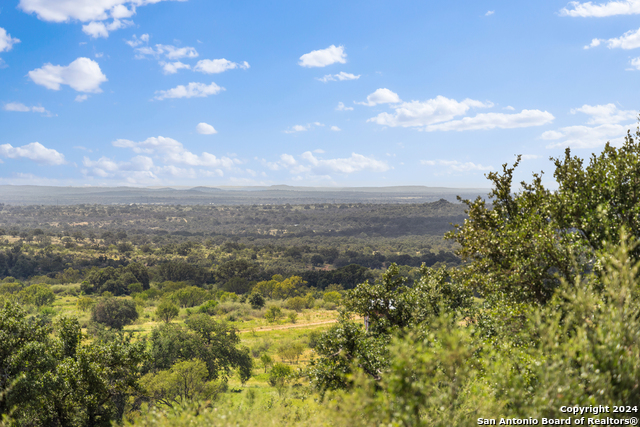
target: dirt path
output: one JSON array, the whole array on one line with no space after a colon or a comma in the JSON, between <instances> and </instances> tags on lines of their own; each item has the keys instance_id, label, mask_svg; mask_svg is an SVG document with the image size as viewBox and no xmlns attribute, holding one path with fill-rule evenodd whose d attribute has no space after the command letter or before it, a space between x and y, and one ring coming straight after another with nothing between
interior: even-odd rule
<instances>
[{"instance_id":1,"label":"dirt path","mask_svg":"<svg viewBox=\"0 0 640 427\"><path fill-rule=\"evenodd\" d=\"M286 325L269 327L261 328L263 327L243 330L240 330L239 333L243 333L255 331L255 332L259 332L275 330L281 330L285 329L306 327L327 324L335 323L337 322L336 319L329 320L311 323Z\"/></svg>"}]
</instances>

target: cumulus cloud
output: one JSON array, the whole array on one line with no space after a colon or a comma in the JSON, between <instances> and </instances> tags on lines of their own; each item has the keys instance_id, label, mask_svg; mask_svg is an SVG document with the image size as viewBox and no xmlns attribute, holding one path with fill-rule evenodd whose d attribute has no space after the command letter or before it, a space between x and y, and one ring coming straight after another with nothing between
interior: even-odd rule
<instances>
[{"instance_id":1,"label":"cumulus cloud","mask_svg":"<svg viewBox=\"0 0 640 427\"><path fill-rule=\"evenodd\" d=\"M20 42L20 40L16 38L12 38L6 31L4 28L0 27L0 53L9 51L12 49L13 45Z\"/></svg>"},{"instance_id":2,"label":"cumulus cloud","mask_svg":"<svg viewBox=\"0 0 640 427\"><path fill-rule=\"evenodd\" d=\"M199 155L186 150L182 143L170 138L160 136L148 138L144 141L138 142L122 139L117 140L112 143L115 147L126 148L132 149L134 153L141 154L146 154L158 156L165 164L181 164L189 166L218 167L231 168L235 165L237 161L228 157L218 157L205 151Z\"/></svg>"},{"instance_id":3,"label":"cumulus cloud","mask_svg":"<svg viewBox=\"0 0 640 427\"><path fill-rule=\"evenodd\" d=\"M208 135L212 134L216 134L217 132L214 128L214 127L206 123L202 122L196 126L196 131L200 134Z\"/></svg>"},{"instance_id":4,"label":"cumulus cloud","mask_svg":"<svg viewBox=\"0 0 640 427\"><path fill-rule=\"evenodd\" d=\"M333 131L341 131L341 129L337 126L331 126L330 130Z\"/></svg>"},{"instance_id":5,"label":"cumulus cloud","mask_svg":"<svg viewBox=\"0 0 640 427\"><path fill-rule=\"evenodd\" d=\"M98 63L88 58L80 57L67 66L55 65L48 63L41 68L30 71L28 75L34 83L45 87L52 90L60 90L60 85L67 85L79 92L94 93L98 93L102 92L99 85L108 80L102 72Z\"/></svg>"},{"instance_id":6,"label":"cumulus cloud","mask_svg":"<svg viewBox=\"0 0 640 427\"><path fill-rule=\"evenodd\" d=\"M486 16L490 16L494 14L496 12L492 10L490 10L486 12L485 15Z\"/></svg>"},{"instance_id":7,"label":"cumulus cloud","mask_svg":"<svg viewBox=\"0 0 640 427\"><path fill-rule=\"evenodd\" d=\"M149 56L157 58L164 56L166 58L170 60L175 60L183 58L195 58L199 56L199 54L195 48L187 46L183 47L178 47L171 45L156 44L155 48L147 46L139 47L135 47L134 50L136 53L136 59L142 59ZM127 42L129 45L136 44L132 42L139 41L135 39L132 41Z\"/></svg>"},{"instance_id":8,"label":"cumulus cloud","mask_svg":"<svg viewBox=\"0 0 640 427\"><path fill-rule=\"evenodd\" d=\"M164 75L165 74L174 74L178 72L178 70L183 69L191 69L191 65L185 64L179 61L175 61L177 62L160 62L160 64L163 68Z\"/></svg>"},{"instance_id":9,"label":"cumulus cloud","mask_svg":"<svg viewBox=\"0 0 640 427\"><path fill-rule=\"evenodd\" d=\"M195 71L207 74L214 74L221 73L228 70L237 68L246 69L250 68L250 65L245 60L242 64L229 61L223 58L221 59L214 59L212 60L206 59L198 61L194 68L194 72Z\"/></svg>"},{"instance_id":10,"label":"cumulus cloud","mask_svg":"<svg viewBox=\"0 0 640 427\"><path fill-rule=\"evenodd\" d=\"M317 157L311 152L307 151L300 156L310 164L310 168L313 173L317 175L321 175L332 172L336 172L346 174L367 170L375 172L384 172L390 169L386 162L377 160L371 157L367 157L356 153L352 153L351 157L346 158L326 159L321 159Z\"/></svg>"},{"instance_id":11,"label":"cumulus cloud","mask_svg":"<svg viewBox=\"0 0 640 427\"><path fill-rule=\"evenodd\" d=\"M64 155L54 149L47 148L38 142L34 142L20 147L14 147L10 144L4 144L0 145L0 156L13 159L20 158L26 158L39 163L54 165L60 165L66 163Z\"/></svg>"},{"instance_id":12,"label":"cumulus cloud","mask_svg":"<svg viewBox=\"0 0 640 427\"><path fill-rule=\"evenodd\" d=\"M452 171L457 172L484 171L489 171L494 169L493 166L485 166L471 162L463 162L447 160L421 160L420 163L426 166L444 166Z\"/></svg>"},{"instance_id":13,"label":"cumulus cloud","mask_svg":"<svg viewBox=\"0 0 640 427\"><path fill-rule=\"evenodd\" d=\"M636 58L633 58L630 62L633 67L638 70L640 70L640 57Z\"/></svg>"},{"instance_id":14,"label":"cumulus cloud","mask_svg":"<svg viewBox=\"0 0 640 427\"><path fill-rule=\"evenodd\" d=\"M294 133L307 131L317 126L320 127L326 126L325 125L319 122L315 122L313 123L309 123L305 125L295 125L288 129L282 132L287 133Z\"/></svg>"},{"instance_id":15,"label":"cumulus cloud","mask_svg":"<svg viewBox=\"0 0 640 427\"><path fill-rule=\"evenodd\" d=\"M636 117L636 112L631 110L620 110L613 104L597 105L593 106L584 104L582 107L570 110L572 114L581 113L586 114L589 118L586 125L580 125L564 127L557 130L552 130L544 132L541 136L542 140L553 141L546 148L562 148L566 147L579 148L595 148L604 145L607 141L615 145L621 145L628 130L633 127L632 123L624 125L619 123L627 120L631 120Z\"/></svg>"},{"instance_id":16,"label":"cumulus cloud","mask_svg":"<svg viewBox=\"0 0 640 427\"><path fill-rule=\"evenodd\" d=\"M266 164L273 170L283 169L287 169L293 174L297 175L304 174L316 176L325 176L330 173L335 173L348 174L367 170L375 172L384 172L390 169L389 165L386 162L377 160L374 158L355 153L347 158L324 159L317 157L311 150L301 154L298 161L294 156L287 154L280 155L280 162L270 163ZM320 154L323 150L315 150L315 154Z\"/></svg>"},{"instance_id":17,"label":"cumulus cloud","mask_svg":"<svg viewBox=\"0 0 640 427\"><path fill-rule=\"evenodd\" d=\"M202 83L191 82L187 86L179 85L177 87L167 90L156 91L155 99L160 100L171 98L181 98L204 97L217 94L220 92L225 90L225 88L219 86L213 82L209 85Z\"/></svg>"},{"instance_id":18,"label":"cumulus cloud","mask_svg":"<svg viewBox=\"0 0 640 427\"><path fill-rule=\"evenodd\" d=\"M75 102L83 102L87 100L88 99L88 95L84 94L82 95L77 95L75 99Z\"/></svg>"},{"instance_id":19,"label":"cumulus cloud","mask_svg":"<svg viewBox=\"0 0 640 427\"><path fill-rule=\"evenodd\" d=\"M401 100L397 94L388 89L384 88L380 88L371 94L367 96L367 101L363 102L356 102L356 104L364 105L369 106L374 106L379 104L388 103L400 103Z\"/></svg>"},{"instance_id":20,"label":"cumulus cloud","mask_svg":"<svg viewBox=\"0 0 640 427\"><path fill-rule=\"evenodd\" d=\"M624 137L629 126L625 126L617 124L603 124L595 127L582 125L576 126L563 127L556 131L546 131L541 136L542 140L555 141L549 144L546 148L563 148L567 147L576 148L594 148L602 146L608 141L615 145L619 145L624 141Z\"/></svg>"},{"instance_id":21,"label":"cumulus cloud","mask_svg":"<svg viewBox=\"0 0 640 427\"><path fill-rule=\"evenodd\" d=\"M132 47L133 48L135 48L139 46L144 43L148 43L149 39L149 34L144 34L139 37L141 38L139 38L134 34L132 40L125 40L125 43Z\"/></svg>"},{"instance_id":22,"label":"cumulus cloud","mask_svg":"<svg viewBox=\"0 0 640 427\"><path fill-rule=\"evenodd\" d=\"M427 100L422 102L418 101L405 102L392 108L396 111L392 114L388 113L382 113L368 120L381 125L393 127L418 127L431 125L435 123L444 122L451 120L457 116L463 115L471 108L487 108L494 105L489 102L484 103L480 101L470 99L466 99L460 102L453 99L449 99L443 96L437 96L436 98Z\"/></svg>"},{"instance_id":23,"label":"cumulus cloud","mask_svg":"<svg viewBox=\"0 0 640 427\"><path fill-rule=\"evenodd\" d=\"M3 110L7 111L18 112L33 112L40 113L48 115L51 115L51 113L41 106L32 106L30 107L18 102L13 102L11 103L7 103L3 105Z\"/></svg>"},{"instance_id":24,"label":"cumulus cloud","mask_svg":"<svg viewBox=\"0 0 640 427\"><path fill-rule=\"evenodd\" d=\"M621 36L617 38L605 39L593 39L590 45L583 47L586 49L599 46L602 42L606 43L609 49L617 48L626 49L624 50L634 49L640 47L640 29L636 30L632 30L625 33Z\"/></svg>"},{"instance_id":25,"label":"cumulus cloud","mask_svg":"<svg viewBox=\"0 0 640 427\"><path fill-rule=\"evenodd\" d=\"M554 116L550 113L546 111L534 110L522 110L522 112L514 114L496 113L487 113L479 114L473 117L465 117L459 120L453 120L442 123L425 126L425 131L447 131L454 130L458 131L477 130L487 130L497 128L505 129L538 126L550 123L554 120Z\"/></svg>"},{"instance_id":26,"label":"cumulus cloud","mask_svg":"<svg viewBox=\"0 0 640 427\"><path fill-rule=\"evenodd\" d=\"M582 113L586 114L590 117L587 124L610 124L617 123L631 119L633 119L637 116L637 112L633 110L619 110L615 104L612 103L604 105L597 105L593 106L585 104L582 107L571 110L571 114Z\"/></svg>"},{"instance_id":27,"label":"cumulus cloud","mask_svg":"<svg viewBox=\"0 0 640 427\"><path fill-rule=\"evenodd\" d=\"M112 22L106 24L103 22L97 21L93 21L87 24L82 27L83 32L93 38L108 38L109 32L114 31L118 29L125 28L134 25L133 21L127 20L114 19Z\"/></svg>"},{"instance_id":28,"label":"cumulus cloud","mask_svg":"<svg viewBox=\"0 0 640 427\"><path fill-rule=\"evenodd\" d=\"M299 65L303 67L324 67L336 63L346 63L346 59L347 55L344 51L344 46L338 46L332 45L327 48L313 51L305 54L300 57Z\"/></svg>"},{"instance_id":29,"label":"cumulus cloud","mask_svg":"<svg viewBox=\"0 0 640 427\"><path fill-rule=\"evenodd\" d=\"M27 13L34 13L43 21L60 23L73 21L90 22L83 27L83 31L93 37L107 37L109 32L132 24L132 21L121 21L134 15L137 7L157 3L164 0L67 0L63 1L57 0L20 0L18 7ZM102 22L112 20L107 25Z\"/></svg>"},{"instance_id":30,"label":"cumulus cloud","mask_svg":"<svg viewBox=\"0 0 640 427\"><path fill-rule=\"evenodd\" d=\"M356 75L344 72L340 72L340 73L333 75L329 74L322 77L317 79L325 83L329 81L338 81L355 80L359 79L361 75Z\"/></svg>"},{"instance_id":31,"label":"cumulus cloud","mask_svg":"<svg viewBox=\"0 0 640 427\"><path fill-rule=\"evenodd\" d=\"M605 17L617 15L623 15L640 14L640 0L623 0L621 1L610 1L606 3L595 4L591 1L582 3L577 1L571 1L568 6L560 10L560 16L583 17Z\"/></svg>"},{"instance_id":32,"label":"cumulus cloud","mask_svg":"<svg viewBox=\"0 0 640 427\"><path fill-rule=\"evenodd\" d=\"M353 107L346 107L343 102L339 102L337 108L336 106L335 110L340 111L352 111L353 109Z\"/></svg>"}]
</instances>

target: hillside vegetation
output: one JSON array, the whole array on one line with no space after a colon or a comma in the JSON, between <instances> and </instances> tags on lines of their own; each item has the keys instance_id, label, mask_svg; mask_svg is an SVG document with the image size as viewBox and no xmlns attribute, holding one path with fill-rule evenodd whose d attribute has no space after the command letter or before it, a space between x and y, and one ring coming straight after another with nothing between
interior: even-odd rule
<instances>
[{"instance_id":1,"label":"hillside vegetation","mask_svg":"<svg viewBox=\"0 0 640 427\"><path fill-rule=\"evenodd\" d=\"M594 424L631 425L640 402L640 130L619 148L609 146L586 162L567 153L554 161L557 192L544 187L540 174L516 187L512 175L519 162L487 175L493 187L488 199L465 200L461 206L442 201L424 205L388 205L210 207L149 206L5 207L2 298L6 302L0 312L0 411L5 425L88 425L183 426L191 425L470 426L505 418L512 424L572 424L584 415ZM576 405L584 408L609 407L608 411L574 415L564 409Z\"/></svg>"}]
</instances>

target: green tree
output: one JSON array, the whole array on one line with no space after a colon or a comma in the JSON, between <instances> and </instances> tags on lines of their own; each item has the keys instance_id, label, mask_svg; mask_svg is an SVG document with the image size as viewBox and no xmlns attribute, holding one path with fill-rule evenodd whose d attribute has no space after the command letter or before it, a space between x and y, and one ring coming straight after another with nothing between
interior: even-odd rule
<instances>
[{"instance_id":1,"label":"green tree","mask_svg":"<svg viewBox=\"0 0 640 427\"><path fill-rule=\"evenodd\" d=\"M197 359L176 362L169 370L160 371L156 373L148 373L140 381L142 387L147 395L157 404L162 404L167 406L182 405L195 400L200 399L204 400L213 398L219 393L221 388L219 383L214 381L206 381L209 376L206 363Z\"/></svg>"},{"instance_id":2,"label":"green tree","mask_svg":"<svg viewBox=\"0 0 640 427\"><path fill-rule=\"evenodd\" d=\"M166 323L170 323L172 319L178 316L179 312L179 308L169 301L165 300L160 303L156 309L156 316L160 319Z\"/></svg>"},{"instance_id":3,"label":"green tree","mask_svg":"<svg viewBox=\"0 0 640 427\"><path fill-rule=\"evenodd\" d=\"M120 329L136 320L138 318L138 314L134 300L119 298L109 297L100 299L97 304L93 307L92 316L92 320L114 329Z\"/></svg>"},{"instance_id":4,"label":"green tree","mask_svg":"<svg viewBox=\"0 0 640 427\"><path fill-rule=\"evenodd\" d=\"M226 382L232 368L237 369L244 381L251 377L252 361L248 348L239 346L240 340L236 329L222 322L217 322L207 315L203 314L195 314L188 318L184 326L173 324L161 325L153 330L150 337L150 348L151 362L147 369L151 371L167 370L177 361L189 360L196 357L206 363L210 380L221 379Z\"/></svg>"},{"instance_id":5,"label":"green tree","mask_svg":"<svg viewBox=\"0 0 640 427\"><path fill-rule=\"evenodd\" d=\"M91 308L95 303L95 302L91 297L85 296L80 296L76 302L76 305L78 309L84 312Z\"/></svg>"},{"instance_id":6,"label":"green tree","mask_svg":"<svg viewBox=\"0 0 640 427\"><path fill-rule=\"evenodd\" d=\"M52 304L55 300L55 296L49 285L40 284L35 284L30 286L29 286L19 292L18 297L21 300L27 303L33 304L39 307Z\"/></svg>"},{"instance_id":7,"label":"green tree","mask_svg":"<svg viewBox=\"0 0 640 427\"><path fill-rule=\"evenodd\" d=\"M265 300L261 293L254 292L249 296L248 301L253 309L259 309L265 306Z\"/></svg>"},{"instance_id":8,"label":"green tree","mask_svg":"<svg viewBox=\"0 0 640 427\"><path fill-rule=\"evenodd\" d=\"M276 306L270 306L266 311L264 315L265 319L270 323L274 323L278 321L283 316L281 308Z\"/></svg>"},{"instance_id":9,"label":"green tree","mask_svg":"<svg viewBox=\"0 0 640 427\"><path fill-rule=\"evenodd\" d=\"M145 359L144 342L133 343L125 336L117 336L107 343L96 340L87 344L82 343L79 323L76 319L62 317L56 322L55 329L37 318L29 317L18 305L7 303L0 311L0 415L8 416L11 425L111 426L112 421L122 420L128 397L136 393L141 364Z\"/></svg>"},{"instance_id":10,"label":"green tree","mask_svg":"<svg viewBox=\"0 0 640 427\"><path fill-rule=\"evenodd\" d=\"M209 293L205 290L201 288L194 286L190 286L178 290L172 293L170 297L177 302L180 306L184 308L189 307L193 307L201 304L209 298L210 298Z\"/></svg>"}]
</instances>

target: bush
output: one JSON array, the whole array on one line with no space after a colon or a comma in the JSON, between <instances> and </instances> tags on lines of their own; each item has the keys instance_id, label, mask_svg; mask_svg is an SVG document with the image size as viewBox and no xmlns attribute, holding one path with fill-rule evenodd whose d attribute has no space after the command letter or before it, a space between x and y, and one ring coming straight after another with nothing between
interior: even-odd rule
<instances>
[{"instance_id":1,"label":"bush","mask_svg":"<svg viewBox=\"0 0 640 427\"><path fill-rule=\"evenodd\" d=\"M174 318L178 316L179 312L179 308L169 301L165 300L159 304L157 308L155 313L157 317L166 323L168 323Z\"/></svg>"},{"instance_id":2,"label":"bush","mask_svg":"<svg viewBox=\"0 0 640 427\"><path fill-rule=\"evenodd\" d=\"M94 307L92 313L92 320L114 329L120 330L126 325L130 324L138 318L135 302L129 299L124 299L109 297L100 300Z\"/></svg>"},{"instance_id":3,"label":"bush","mask_svg":"<svg viewBox=\"0 0 640 427\"><path fill-rule=\"evenodd\" d=\"M95 301L90 297L86 296L82 296L77 300L76 305L78 309L84 312L85 312L92 307L95 303Z\"/></svg>"},{"instance_id":4,"label":"bush","mask_svg":"<svg viewBox=\"0 0 640 427\"><path fill-rule=\"evenodd\" d=\"M208 301L207 301L198 308L198 312L210 315L212 315L217 314L215 310L218 304L218 302L214 300L210 300Z\"/></svg>"},{"instance_id":5,"label":"bush","mask_svg":"<svg viewBox=\"0 0 640 427\"><path fill-rule=\"evenodd\" d=\"M306 308L307 304L307 299L299 296L296 297L290 298L285 301L285 307L292 310L299 311L297 312L302 311L302 309Z\"/></svg>"},{"instance_id":6,"label":"bush","mask_svg":"<svg viewBox=\"0 0 640 427\"><path fill-rule=\"evenodd\" d=\"M252 293L248 299L248 301L253 309L259 309L265 306L265 300L263 296L259 293Z\"/></svg>"},{"instance_id":7,"label":"bush","mask_svg":"<svg viewBox=\"0 0 640 427\"><path fill-rule=\"evenodd\" d=\"M201 304L209 298L209 293L205 290L195 286L190 286L185 288L177 290L171 294L171 298L175 300L180 306L184 308L189 307L193 307Z\"/></svg>"},{"instance_id":8,"label":"bush","mask_svg":"<svg viewBox=\"0 0 640 427\"><path fill-rule=\"evenodd\" d=\"M283 316L281 308L276 306L270 306L267 310L264 315L265 319L270 323L274 323L278 321Z\"/></svg>"},{"instance_id":9,"label":"bush","mask_svg":"<svg viewBox=\"0 0 640 427\"><path fill-rule=\"evenodd\" d=\"M36 305L37 307L41 307L47 305L52 304L55 299L55 295L51 289L50 286L42 284L35 284L30 286L19 292L18 297L24 302Z\"/></svg>"},{"instance_id":10,"label":"bush","mask_svg":"<svg viewBox=\"0 0 640 427\"><path fill-rule=\"evenodd\" d=\"M287 365L279 363L274 364L269 373L269 377L268 381L270 385L274 387L283 386L288 382L292 375L293 371L291 367Z\"/></svg>"}]
</instances>

